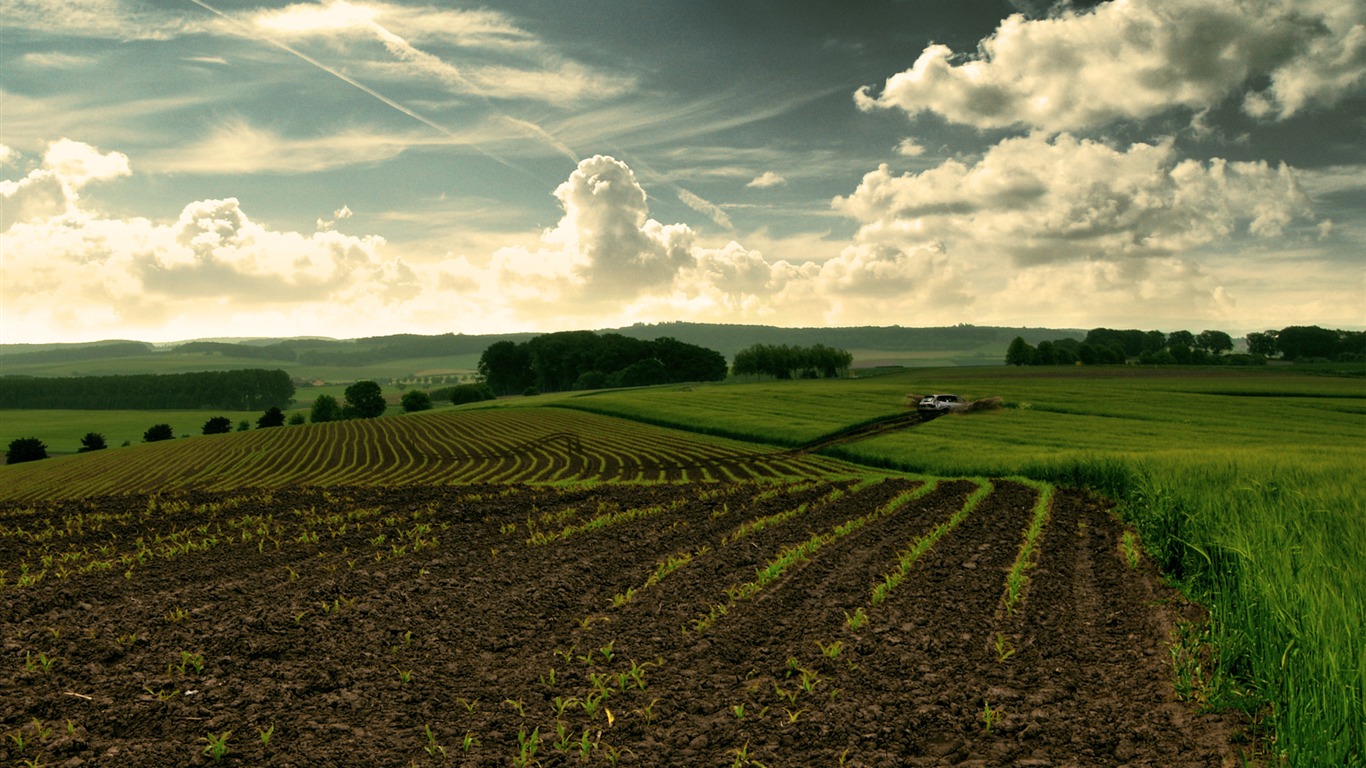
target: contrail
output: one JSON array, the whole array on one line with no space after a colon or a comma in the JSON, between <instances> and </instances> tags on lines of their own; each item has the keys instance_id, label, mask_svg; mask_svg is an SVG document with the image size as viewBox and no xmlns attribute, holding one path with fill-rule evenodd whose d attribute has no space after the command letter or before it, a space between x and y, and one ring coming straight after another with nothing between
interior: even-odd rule
<instances>
[{"instance_id":1,"label":"contrail","mask_svg":"<svg viewBox=\"0 0 1366 768\"><path fill-rule=\"evenodd\" d=\"M539 178L537 175L461 137L451 130L392 99L387 97L370 87L290 46L267 35L260 34L249 25L232 17L201 0L188 0L192 3L210 12L247 32L249 36L279 48L337 78L396 110L453 139L496 162L533 178Z\"/></svg>"}]
</instances>

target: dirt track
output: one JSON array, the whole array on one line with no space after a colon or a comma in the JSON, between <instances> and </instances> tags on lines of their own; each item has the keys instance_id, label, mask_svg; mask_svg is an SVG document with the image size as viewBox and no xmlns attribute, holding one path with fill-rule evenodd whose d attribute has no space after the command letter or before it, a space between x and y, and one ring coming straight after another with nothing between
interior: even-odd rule
<instances>
[{"instance_id":1,"label":"dirt track","mask_svg":"<svg viewBox=\"0 0 1366 768\"><path fill-rule=\"evenodd\" d=\"M1148 575L1126 569L1118 553L1119 526L1105 510L1077 495L1059 494L1023 610L1008 618L999 610L1003 583L1034 502L1033 490L1006 482L926 555L885 603L872 606L868 594L909 542L960 508L972 484L946 482L928 495L829 544L698 634L691 623L785 548L872 511L916 483L895 480L830 499L834 485L808 482L765 494L766 485L614 485L559 490L513 486L287 491L158 499L135 496L1 511L0 563L17 563L47 519L124 511L125 517L49 538L51 552L87 552L86 564L134 550L141 534L146 561L57 578L54 567L35 585L15 588L12 570L0 606L0 733L4 765L35 758L48 766L158 766L208 763L206 737L232 731L222 764L264 766L510 766L532 744L540 765L619 765L914 766L1217 766L1233 764L1222 719L1195 715L1173 698L1161 643L1176 606ZM649 509L649 513L542 545L528 545L529 525L549 534L595 517ZM803 513L736 540L740 524L805 504ZM647 579L670 554L692 559L646 588ZM200 541L203 549L157 550L156 532L167 542ZM845 619L861 607L870 624L854 632ZM999 634L1014 652L1001 662L994 643ZM614 608L612 598L630 588L634 597ZM987 708L999 713L989 731L982 716ZM834 659L821 651L843 643Z\"/></svg>"}]
</instances>

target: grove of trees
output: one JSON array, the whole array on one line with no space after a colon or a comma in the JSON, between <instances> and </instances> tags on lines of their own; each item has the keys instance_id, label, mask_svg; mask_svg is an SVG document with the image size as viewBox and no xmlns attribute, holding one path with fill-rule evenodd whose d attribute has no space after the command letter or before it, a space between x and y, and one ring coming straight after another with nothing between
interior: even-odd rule
<instances>
[{"instance_id":1,"label":"grove of trees","mask_svg":"<svg viewBox=\"0 0 1366 768\"><path fill-rule=\"evenodd\" d=\"M1217 330L1205 330L1197 334L1182 330L1165 333L1158 331L1092 329L1082 341L1068 338L1040 342L1036 348L1018 336L1008 346L1005 361L1008 365L1120 364L1132 360L1145 365L1206 365L1213 364L1258 365L1278 355L1288 360L1366 360L1366 332L1329 330L1314 326L1293 326L1277 331L1247 334L1247 354L1229 354L1236 348L1230 334Z\"/></svg>"},{"instance_id":2,"label":"grove of trees","mask_svg":"<svg viewBox=\"0 0 1366 768\"><path fill-rule=\"evenodd\" d=\"M401 405L405 413L410 413L432 409L432 399L428 393L420 390L412 390L404 393L401 399Z\"/></svg>"},{"instance_id":3,"label":"grove of trees","mask_svg":"<svg viewBox=\"0 0 1366 768\"><path fill-rule=\"evenodd\" d=\"M258 410L273 406L286 407L293 399L295 388L290 376L283 370L246 369L170 374L63 377L0 377L0 409L139 410L162 410L185 409Z\"/></svg>"},{"instance_id":4,"label":"grove of trees","mask_svg":"<svg viewBox=\"0 0 1366 768\"><path fill-rule=\"evenodd\" d=\"M819 344L810 347L756 344L736 353L731 372L736 375L768 375L780 379L803 378L833 378L844 375L852 363L853 357L849 352Z\"/></svg>"},{"instance_id":5,"label":"grove of trees","mask_svg":"<svg viewBox=\"0 0 1366 768\"><path fill-rule=\"evenodd\" d=\"M724 379L727 369L726 360L719 352L666 337L648 341L611 333L599 334L589 331L570 331L537 336L525 342L499 341L489 346L481 356L478 367L486 385L497 395L521 394L533 390L543 392L626 386L640 386L687 381L712 381Z\"/></svg>"},{"instance_id":6,"label":"grove of trees","mask_svg":"<svg viewBox=\"0 0 1366 768\"><path fill-rule=\"evenodd\" d=\"M318 396L314 401L311 408L309 419L311 423L318 423L342 420L342 407L335 397L327 394Z\"/></svg>"}]
</instances>

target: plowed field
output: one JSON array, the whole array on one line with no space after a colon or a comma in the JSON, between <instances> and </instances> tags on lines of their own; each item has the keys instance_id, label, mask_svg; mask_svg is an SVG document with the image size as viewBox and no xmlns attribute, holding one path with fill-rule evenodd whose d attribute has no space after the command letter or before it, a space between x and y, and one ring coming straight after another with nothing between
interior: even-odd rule
<instances>
[{"instance_id":1,"label":"plowed field","mask_svg":"<svg viewBox=\"0 0 1366 768\"><path fill-rule=\"evenodd\" d=\"M1178 607L1145 571L1129 569L1120 555L1120 528L1106 510L1078 495L1056 494L1022 601L1006 612L1002 593L1037 501L1035 490L1013 483L810 480L539 487L516 485L314 489L119 497L0 507L0 728L3 765L156 767L212 763L215 742L225 751L218 764L262 766L744 766L1219 766L1232 764L1223 722L1175 702L1163 643ZM900 568L905 574L883 599L872 590Z\"/></svg>"}]
</instances>

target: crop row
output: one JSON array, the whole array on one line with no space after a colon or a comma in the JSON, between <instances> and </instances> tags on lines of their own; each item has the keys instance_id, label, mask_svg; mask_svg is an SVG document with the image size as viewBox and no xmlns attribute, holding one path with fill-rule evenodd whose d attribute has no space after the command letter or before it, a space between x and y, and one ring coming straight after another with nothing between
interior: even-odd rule
<instances>
[{"instance_id":1,"label":"crop row","mask_svg":"<svg viewBox=\"0 0 1366 768\"><path fill-rule=\"evenodd\" d=\"M362 485L387 487L481 483L549 483L588 479L650 481L727 481L824 475L839 466L831 460L683 433L586 413L559 409L505 409L416 414L395 418L348 421L179 440L1 468L5 497L10 499L75 498L127 493L185 490L232 490L245 487L272 488L303 484L315 486Z\"/></svg>"}]
</instances>

